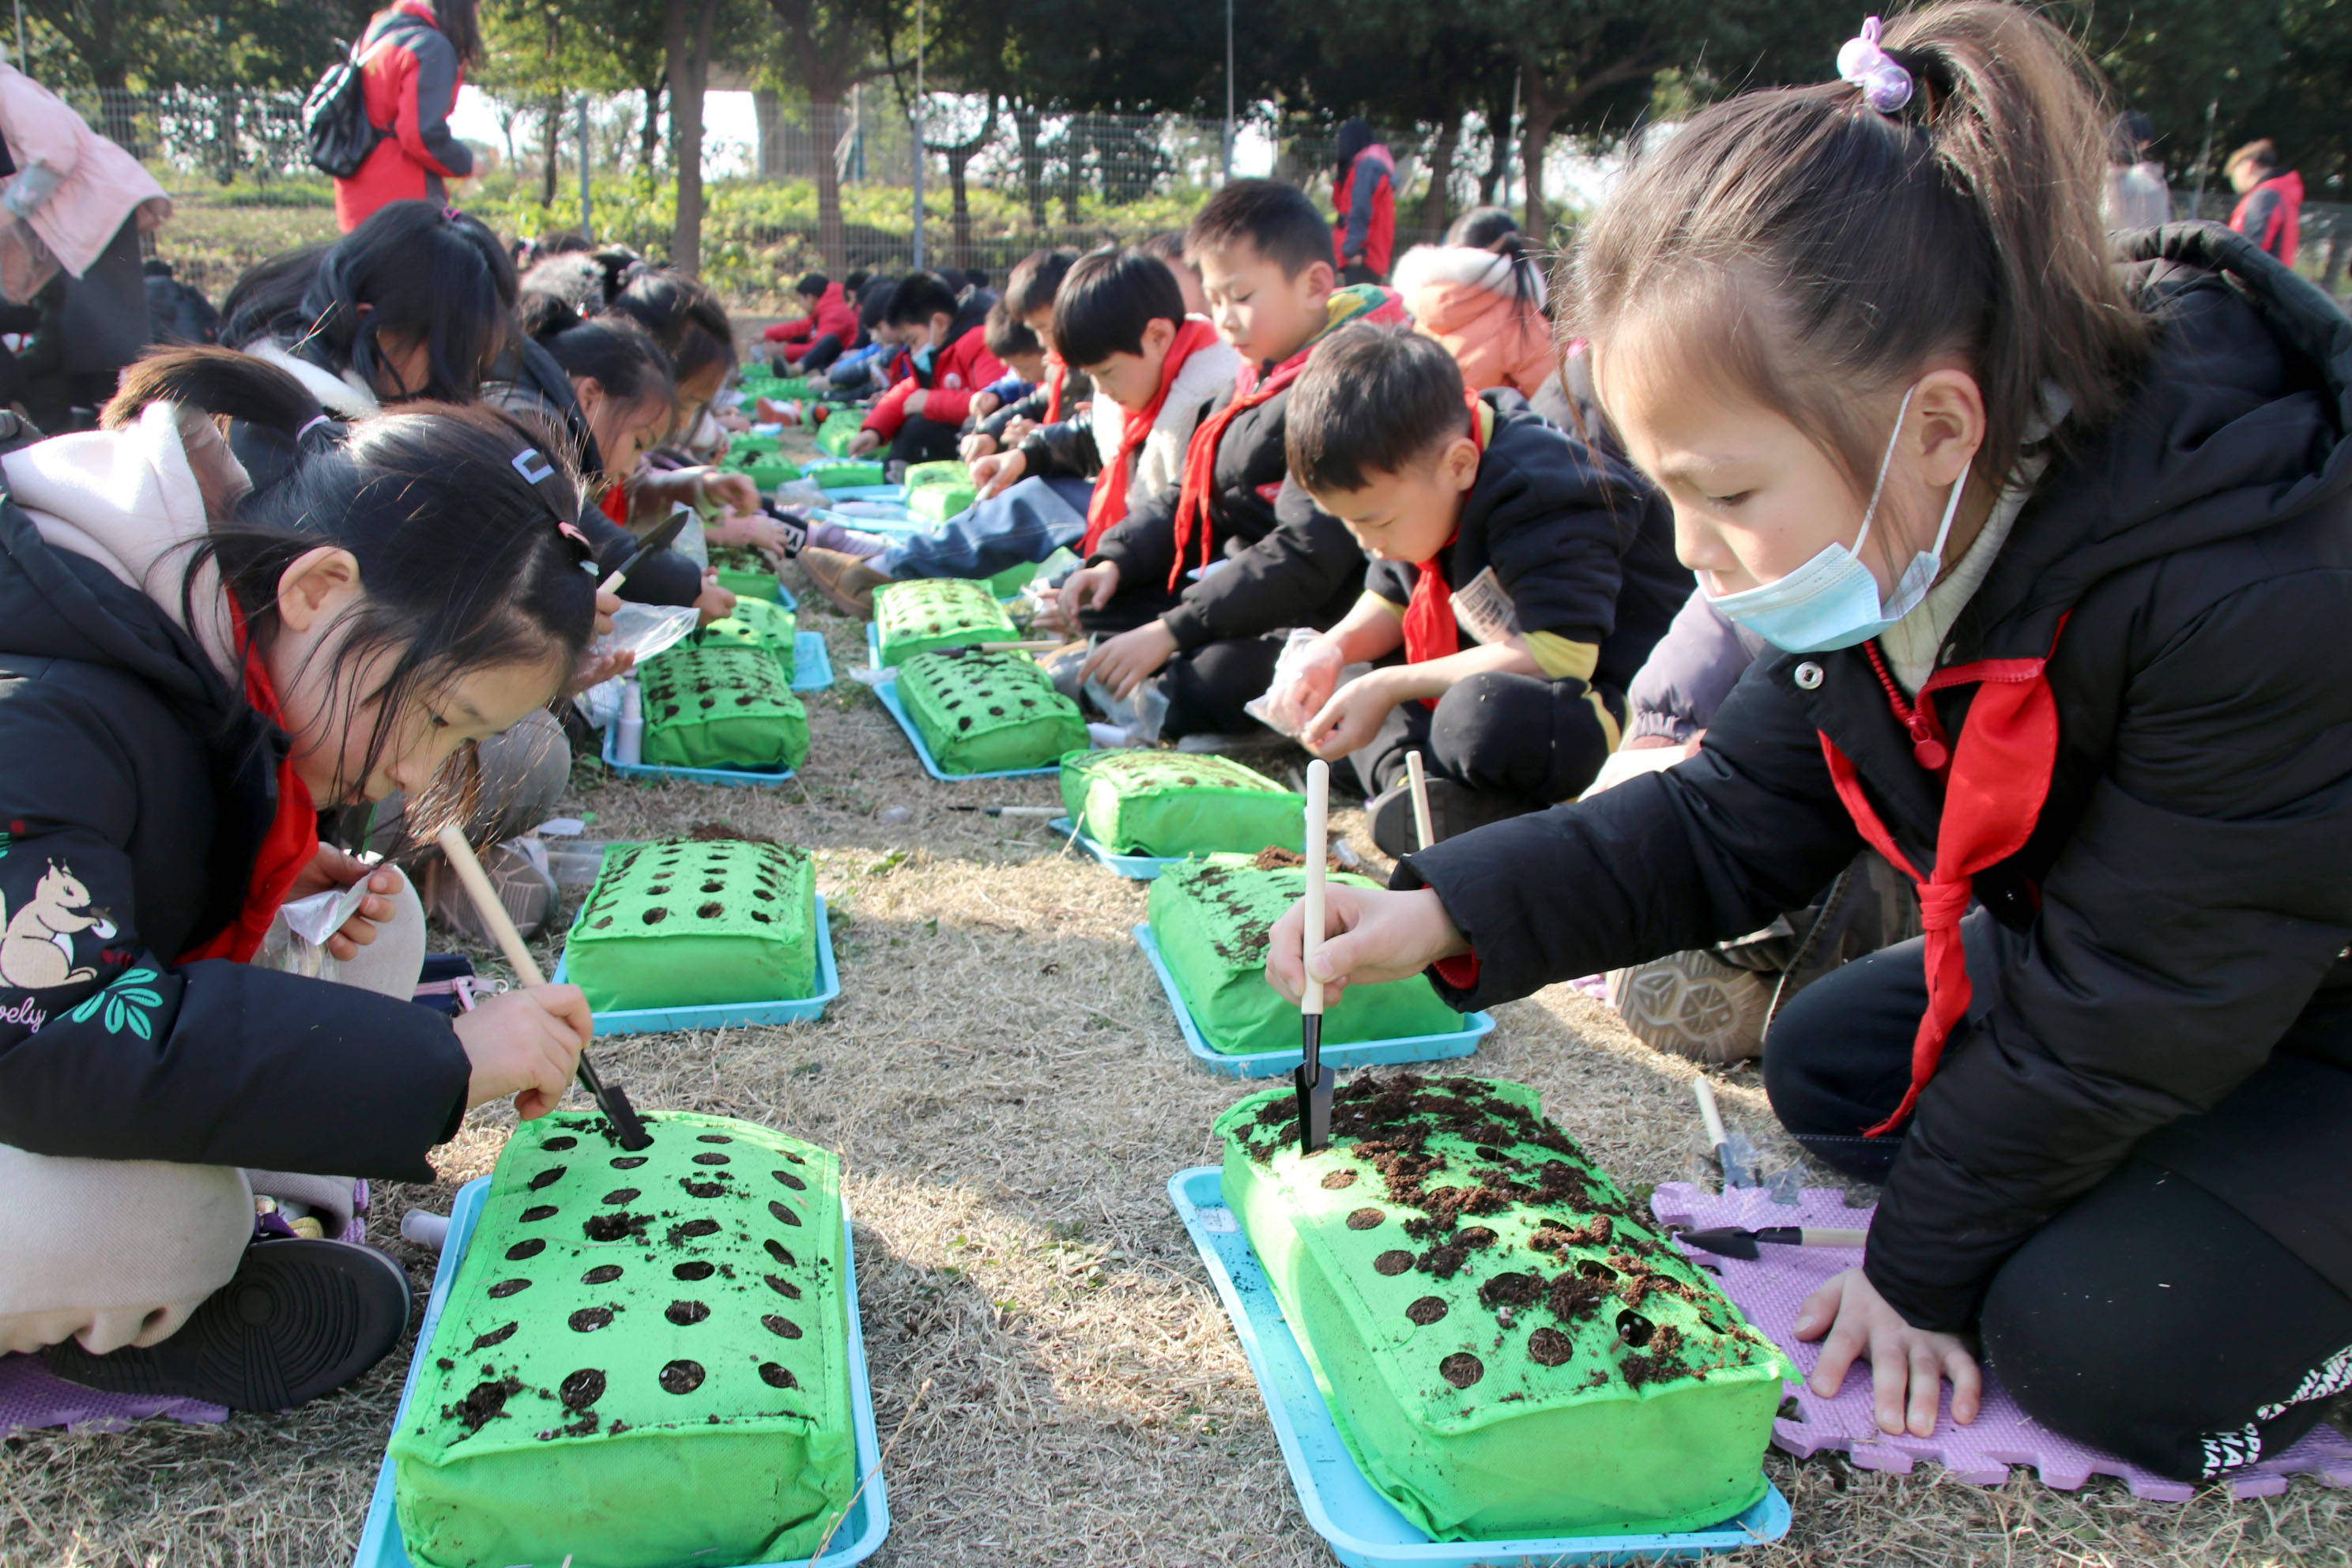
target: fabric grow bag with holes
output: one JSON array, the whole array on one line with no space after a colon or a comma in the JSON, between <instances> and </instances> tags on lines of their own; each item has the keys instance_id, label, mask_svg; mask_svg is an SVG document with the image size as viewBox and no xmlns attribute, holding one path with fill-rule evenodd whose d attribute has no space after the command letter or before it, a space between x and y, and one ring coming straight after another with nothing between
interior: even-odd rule
<instances>
[{"instance_id":1,"label":"fabric grow bag with holes","mask_svg":"<svg viewBox=\"0 0 2352 1568\"><path fill-rule=\"evenodd\" d=\"M801 471L802 476L827 490L883 486L886 482L886 471L882 464L857 460L820 460L804 465Z\"/></svg>"},{"instance_id":2,"label":"fabric grow bag with holes","mask_svg":"<svg viewBox=\"0 0 2352 1568\"><path fill-rule=\"evenodd\" d=\"M1213 1050L1231 1056L1301 1048L1300 1009L1282 998L1265 979L1268 931L1304 895L1305 873L1300 866L1262 867L1244 855L1218 855L1170 867L1150 884L1146 907L1151 934L1199 1032ZM1464 1018L1443 1001L1424 976L1382 984L1349 985L1325 1014L1322 1039L1330 1045L1458 1033ZM1362 877L1333 872L1328 880L1372 889L1379 885Z\"/></svg>"},{"instance_id":3,"label":"fabric grow bag with holes","mask_svg":"<svg viewBox=\"0 0 2352 1568\"><path fill-rule=\"evenodd\" d=\"M731 468L753 459L772 457L781 449L781 437L744 433L730 433L725 464ZM761 395L774 395L763 391Z\"/></svg>"},{"instance_id":4,"label":"fabric grow bag with holes","mask_svg":"<svg viewBox=\"0 0 2352 1568\"><path fill-rule=\"evenodd\" d=\"M1305 799L1230 758L1148 750L1076 752L1061 760L1061 790L1072 820L1095 842L1116 853L1176 858L1221 852L1254 853L1269 847L1303 851Z\"/></svg>"},{"instance_id":5,"label":"fabric grow bag with holes","mask_svg":"<svg viewBox=\"0 0 2352 1568\"><path fill-rule=\"evenodd\" d=\"M569 933L564 954L566 979L581 987L594 1012L608 1012L797 999L816 994L818 967L813 868L805 849L740 840L670 840L611 847Z\"/></svg>"},{"instance_id":6,"label":"fabric grow bag with holes","mask_svg":"<svg viewBox=\"0 0 2352 1568\"><path fill-rule=\"evenodd\" d=\"M825 1150L745 1122L682 1113L646 1114L651 1147L625 1154L598 1115L558 1113L520 1125L500 1155L482 1212L390 1450L401 1538L416 1568L491 1568L573 1561L612 1568L782 1562L808 1556L854 1489L855 1465L837 1161Z\"/></svg>"},{"instance_id":7,"label":"fabric grow bag with holes","mask_svg":"<svg viewBox=\"0 0 2352 1568\"><path fill-rule=\"evenodd\" d=\"M1070 700L1057 692L1035 661L1025 655L949 651L917 654L898 668L898 697L941 772L951 773L988 773L1049 766L1066 753L1089 743L1083 715Z\"/></svg>"},{"instance_id":8,"label":"fabric grow bag with holes","mask_svg":"<svg viewBox=\"0 0 2352 1568\"><path fill-rule=\"evenodd\" d=\"M818 426L814 443L820 451L831 457L845 457L861 428L861 422L851 410L836 410ZM879 465L875 465L878 474Z\"/></svg>"},{"instance_id":9,"label":"fabric grow bag with holes","mask_svg":"<svg viewBox=\"0 0 2352 1568\"><path fill-rule=\"evenodd\" d=\"M789 685L796 672L795 636L796 616L772 598L761 599L740 595L733 613L699 629L692 637L700 647L740 647L765 652L778 661ZM772 593L774 579L767 579Z\"/></svg>"},{"instance_id":10,"label":"fabric grow bag with holes","mask_svg":"<svg viewBox=\"0 0 2352 1568\"><path fill-rule=\"evenodd\" d=\"M775 654L766 647L690 642L680 644L650 660L641 671L644 719L642 762L652 765L770 770L798 767L807 757L808 732L805 710Z\"/></svg>"},{"instance_id":11,"label":"fabric grow bag with holes","mask_svg":"<svg viewBox=\"0 0 2352 1568\"><path fill-rule=\"evenodd\" d=\"M890 583L878 587L874 594L874 619L883 668L898 665L911 655L943 648L966 647L984 642L1016 640L1019 634L1004 610L982 582L935 578Z\"/></svg>"},{"instance_id":12,"label":"fabric grow bag with holes","mask_svg":"<svg viewBox=\"0 0 2352 1568\"><path fill-rule=\"evenodd\" d=\"M958 459L915 464L908 468L905 479L908 509L911 516L935 522L944 521L973 506L977 492L967 465Z\"/></svg>"},{"instance_id":13,"label":"fabric grow bag with holes","mask_svg":"<svg viewBox=\"0 0 2352 1568\"><path fill-rule=\"evenodd\" d=\"M709 552L709 564L718 574L719 585L741 598L773 602L779 579L773 570L756 550L746 547L713 547ZM790 482L793 474L779 482Z\"/></svg>"},{"instance_id":14,"label":"fabric grow bag with holes","mask_svg":"<svg viewBox=\"0 0 2352 1568\"><path fill-rule=\"evenodd\" d=\"M1336 1095L1331 1145L1309 1157L1298 1153L1295 1091L1287 1085L1241 1100L1214 1123L1225 1144L1222 1188L1267 1274L1345 1442L1366 1479L1416 1525L1438 1540L1492 1540L1593 1533L1679 1532L1731 1519L1765 1495L1760 1462L1790 1364L1540 1110L1534 1090L1503 1080L1395 1075L1360 1077Z\"/></svg>"}]
</instances>

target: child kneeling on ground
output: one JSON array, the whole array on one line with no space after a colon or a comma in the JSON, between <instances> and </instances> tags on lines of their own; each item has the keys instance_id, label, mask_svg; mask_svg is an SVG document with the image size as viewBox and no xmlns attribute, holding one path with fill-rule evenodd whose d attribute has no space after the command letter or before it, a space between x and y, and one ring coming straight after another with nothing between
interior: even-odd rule
<instances>
[{"instance_id":1,"label":"child kneeling on ground","mask_svg":"<svg viewBox=\"0 0 2352 1568\"><path fill-rule=\"evenodd\" d=\"M1692 574L1674 560L1670 516L1662 498L1625 466L1536 418L1515 394L1470 396L1456 362L1434 341L1402 329L1349 326L1319 346L1291 395L1286 440L1290 476L1323 511L1339 519L1371 558L1363 597L1342 621L1311 643L1297 679L1274 694L1275 711L1318 756L1349 759L1369 795L1370 833L1381 850L1402 856L1418 842L1406 778L1408 752L1424 754L1433 827L1439 839L1575 796L1591 782L1621 738L1626 687L1691 591ZM1344 668L1361 661L1379 667L1342 684Z\"/></svg>"},{"instance_id":2,"label":"child kneeling on ground","mask_svg":"<svg viewBox=\"0 0 2352 1568\"><path fill-rule=\"evenodd\" d=\"M1884 1185L1863 1260L1807 1299L1795 1332L1823 1346L1810 1381L1826 1396L1866 1357L1881 1430L1931 1436L1948 1378L1952 1420L1977 1417L1983 1358L2026 1412L2059 1433L2179 1479L2215 1479L2294 1444L2352 1380L2352 349L2335 302L2242 237L2200 225L2127 235L2117 257L2101 223L2105 116L2082 85L2095 73L2068 38L2024 8L1978 3L1925 8L1847 44L1838 83L1757 92L1704 110L1632 170L1581 239L1560 327L1591 342L1595 388L1629 454L1669 497L1682 553L1721 613L1773 644L1721 705L1696 756L1573 805L1487 827L1411 857L1385 891L1332 887L1318 975L1335 984L1431 971L1464 1009L1754 930L1872 847L1920 886L1923 935L1835 970L1789 1004L1765 1038L1762 1076L1776 1114L1824 1164ZM1269 976L1289 995L1301 989L1301 914L1273 932Z\"/></svg>"},{"instance_id":3,"label":"child kneeling on ground","mask_svg":"<svg viewBox=\"0 0 2352 1568\"><path fill-rule=\"evenodd\" d=\"M12 918L0 958L0 1352L41 1352L56 1374L97 1388L189 1397L244 1409L290 1407L348 1383L390 1350L406 1326L410 1292L399 1265L364 1246L257 1232L256 1195L350 1196L352 1176L433 1181L425 1152L453 1135L469 1107L511 1095L526 1118L561 1099L593 1026L583 997L568 984L508 992L453 1021L412 1001L423 952L422 910L396 871L375 872L359 915L331 942L344 984L255 964L286 900L354 883L365 868L318 841L318 811L403 790L413 803L457 752L541 710L571 680L598 616L576 543L577 487L520 426L484 408L421 404L354 422L346 441L303 436L317 405L283 371L224 350L180 350L133 365L100 432L52 440L6 456L0 531L0 755L5 755L0 887ZM300 456L269 489L255 493L213 423L228 412L277 431Z\"/></svg>"}]
</instances>

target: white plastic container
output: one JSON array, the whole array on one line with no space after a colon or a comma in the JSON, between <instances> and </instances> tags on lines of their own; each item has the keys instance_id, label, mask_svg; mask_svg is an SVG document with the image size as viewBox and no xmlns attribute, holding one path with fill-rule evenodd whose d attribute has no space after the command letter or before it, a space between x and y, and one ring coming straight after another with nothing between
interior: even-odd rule
<instances>
[{"instance_id":1,"label":"white plastic container","mask_svg":"<svg viewBox=\"0 0 2352 1568\"><path fill-rule=\"evenodd\" d=\"M615 760L633 765L642 763L643 706L641 688L636 681L627 681L623 686L621 710L614 747Z\"/></svg>"}]
</instances>

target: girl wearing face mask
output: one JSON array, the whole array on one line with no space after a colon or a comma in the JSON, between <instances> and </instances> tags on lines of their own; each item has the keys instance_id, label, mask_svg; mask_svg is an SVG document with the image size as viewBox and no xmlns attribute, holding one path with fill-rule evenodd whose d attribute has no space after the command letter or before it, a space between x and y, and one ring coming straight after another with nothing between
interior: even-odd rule
<instances>
[{"instance_id":1,"label":"girl wearing face mask","mask_svg":"<svg viewBox=\"0 0 2352 1568\"><path fill-rule=\"evenodd\" d=\"M1864 1261L1808 1300L1797 1330L1822 1345L1811 1381L1825 1393L1866 1359L1882 1428L1922 1435L1977 1415L1983 1362L2047 1426L2178 1479L2211 1478L2294 1443L2352 1379L2352 1186L2341 1174L2352 1110L2352 336L2330 301L2244 241L2213 226L2131 237L2118 258L2100 227L2104 123L2088 64L2061 34L2021 8L1971 2L1866 24L1825 85L1756 93L1708 109L1630 173L1562 279L1563 331L1589 341L1601 404L1675 510L1678 552L1718 611L1774 644L1722 706L1697 757L1591 799L1454 838L1405 860L1388 892L1333 889L1317 973L1336 984L1429 972L1465 1008L1752 931L1872 847L1918 881L1926 935L1838 970L1792 1001L1766 1036L1763 1076L1777 1115L1823 1163L1885 1185ZM1276 929L1269 975L1289 995L1301 987L1301 914Z\"/></svg>"}]
</instances>

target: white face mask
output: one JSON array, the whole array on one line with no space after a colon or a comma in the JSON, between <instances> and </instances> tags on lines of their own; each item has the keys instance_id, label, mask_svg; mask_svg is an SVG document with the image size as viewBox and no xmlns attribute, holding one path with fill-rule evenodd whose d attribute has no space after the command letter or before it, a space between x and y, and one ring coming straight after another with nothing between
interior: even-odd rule
<instances>
[{"instance_id":1,"label":"white face mask","mask_svg":"<svg viewBox=\"0 0 2352 1568\"><path fill-rule=\"evenodd\" d=\"M1859 645L1899 622L1923 601L1941 571L1943 551L1965 487L1966 470L1954 481L1932 546L1916 553L1883 599L1874 577L1861 558L1916 384L1905 394L1869 500L1860 533L1853 548L1832 542L1795 570L1770 583L1721 596L1708 595L1708 604L1727 618L1787 652L1825 652Z\"/></svg>"}]
</instances>

